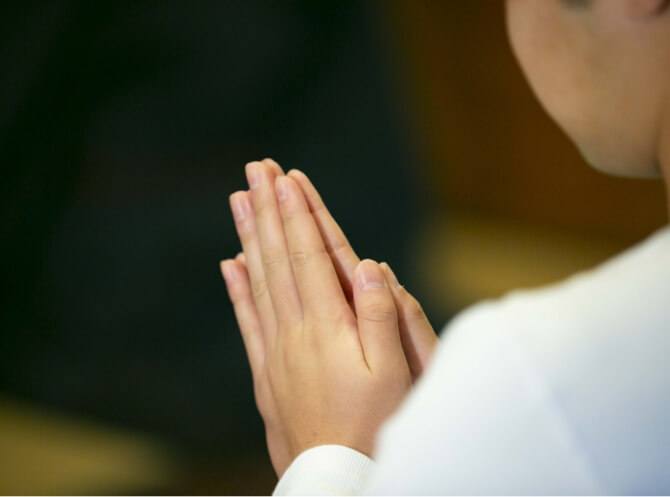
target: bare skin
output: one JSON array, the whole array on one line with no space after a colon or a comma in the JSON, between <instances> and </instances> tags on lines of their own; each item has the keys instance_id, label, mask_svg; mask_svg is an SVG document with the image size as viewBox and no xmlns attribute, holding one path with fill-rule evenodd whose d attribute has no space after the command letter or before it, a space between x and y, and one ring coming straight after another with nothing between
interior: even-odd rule
<instances>
[{"instance_id":1,"label":"bare skin","mask_svg":"<svg viewBox=\"0 0 670 497\"><path fill-rule=\"evenodd\" d=\"M344 445L371 455L378 428L400 403L413 383L423 372L437 343L437 338L419 304L398 282L388 265L358 258L306 176L294 170L285 176L275 161L267 159L246 165L251 189L231 194L231 206L244 253L231 260L222 261L221 268L243 337L253 375L256 402L265 424L268 448L274 469L280 477L295 457L308 448L329 443Z\"/></svg>"},{"instance_id":2,"label":"bare skin","mask_svg":"<svg viewBox=\"0 0 670 497\"><path fill-rule=\"evenodd\" d=\"M587 161L595 168L609 174L640 177L656 177L663 174L667 186L669 178L670 98L670 9L668 0L593 0L587 8L568 8L561 1L507 0L507 26L512 48L532 89L547 112L575 143Z\"/></svg>"},{"instance_id":3,"label":"bare skin","mask_svg":"<svg viewBox=\"0 0 670 497\"><path fill-rule=\"evenodd\" d=\"M279 477L298 453L321 443L341 444L371 455L377 430L386 417L394 411L427 364L437 341L417 302L399 286L388 266L358 259L304 174L293 171L286 175L274 161L266 160L246 165L251 190L233 193L231 203L244 253L221 264L251 364L257 404L265 422L270 455ZM512 47L536 97L595 168L611 174L648 177L662 176L668 185L670 168L670 0L593 0L587 8L568 7L562 0L507 0L507 24Z\"/></svg>"}]
</instances>

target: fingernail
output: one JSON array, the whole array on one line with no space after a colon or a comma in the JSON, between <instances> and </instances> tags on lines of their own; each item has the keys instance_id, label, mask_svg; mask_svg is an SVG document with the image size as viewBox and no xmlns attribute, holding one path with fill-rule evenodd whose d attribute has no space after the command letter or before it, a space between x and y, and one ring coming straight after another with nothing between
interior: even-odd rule
<instances>
[{"instance_id":1,"label":"fingernail","mask_svg":"<svg viewBox=\"0 0 670 497\"><path fill-rule=\"evenodd\" d=\"M377 263L368 259L361 262L357 269L357 276L359 285L362 290L368 290L385 287L385 280L383 272Z\"/></svg>"},{"instance_id":2,"label":"fingernail","mask_svg":"<svg viewBox=\"0 0 670 497\"><path fill-rule=\"evenodd\" d=\"M234 219L239 222L245 219L246 215L245 200L242 195L236 195L231 198L231 205Z\"/></svg>"},{"instance_id":3,"label":"fingernail","mask_svg":"<svg viewBox=\"0 0 670 497\"><path fill-rule=\"evenodd\" d=\"M382 265L393 287L399 287L400 285L398 280L394 273L390 267L387 263L382 263Z\"/></svg>"},{"instance_id":4,"label":"fingernail","mask_svg":"<svg viewBox=\"0 0 670 497\"><path fill-rule=\"evenodd\" d=\"M260 172L256 163L250 163L246 166L245 170L249 187L252 190L257 188L260 184Z\"/></svg>"},{"instance_id":5,"label":"fingernail","mask_svg":"<svg viewBox=\"0 0 670 497\"><path fill-rule=\"evenodd\" d=\"M231 268L229 264L227 264L227 261L221 261L220 264L220 268L224 279L229 285L234 279L234 273Z\"/></svg>"},{"instance_id":6,"label":"fingernail","mask_svg":"<svg viewBox=\"0 0 670 497\"><path fill-rule=\"evenodd\" d=\"M286 177L278 176L275 183L276 189L277 197L280 202L285 200L287 195L287 185L286 183L287 181Z\"/></svg>"}]
</instances>

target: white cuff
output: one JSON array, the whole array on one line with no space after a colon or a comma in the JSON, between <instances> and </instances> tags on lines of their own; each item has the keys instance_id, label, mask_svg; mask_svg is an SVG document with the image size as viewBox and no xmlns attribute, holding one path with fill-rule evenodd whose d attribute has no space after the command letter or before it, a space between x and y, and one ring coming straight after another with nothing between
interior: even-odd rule
<instances>
[{"instance_id":1,"label":"white cuff","mask_svg":"<svg viewBox=\"0 0 670 497\"><path fill-rule=\"evenodd\" d=\"M323 445L304 451L296 458L285 472L275 488L273 495L357 495L363 492L367 484L375 464L373 460L359 452L344 446L334 445Z\"/></svg>"}]
</instances>

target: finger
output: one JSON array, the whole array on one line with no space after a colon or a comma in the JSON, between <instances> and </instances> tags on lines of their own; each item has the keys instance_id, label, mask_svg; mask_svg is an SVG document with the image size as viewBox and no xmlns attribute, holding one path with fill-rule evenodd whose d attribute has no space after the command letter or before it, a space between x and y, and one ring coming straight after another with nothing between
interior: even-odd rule
<instances>
[{"instance_id":1,"label":"finger","mask_svg":"<svg viewBox=\"0 0 670 497\"><path fill-rule=\"evenodd\" d=\"M348 298L351 299L353 295L353 280L355 270L360 260L351 246L342 230L330 213L316 189L308 178L303 172L293 169L287 175L297 182L304 195L310 210L315 220L324 243L332 259L341 284Z\"/></svg>"},{"instance_id":2,"label":"finger","mask_svg":"<svg viewBox=\"0 0 670 497\"><path fill-rule=\"evenodd\" d=\"M275 176L279 176L284 175L284 172L280 165L277 162L270 158L266 158L261 161L261 162L265 163L271 169Z\"/></svg>"},{"instance_id":3,"label":"finger","mask_svg":"<svg viewBox=\"0 0 670 497\"><path fill-rule=\"evenodd\" d=\"M291 264L301 299L305 315L333 322L348 317L353 325L353 315L343 292L334 267L312 214L299 187L295 181L287 176L279 176L275 181Z\"/></svg>"},{"instance_id":4,"label":"finger","mask_svg":"<svg viewBox=\"0 0 670 497\"><path fill-rule=\"evenodd\" d=\"M255 382L260 378L264 357L264 351L261 324L251 292L250 282L245 267L237 259L233 260L225 260L220 262L220 269L226 283L229 297L233 305L235 314L241 333L254 380Z\"/></svg>"},{"instance_id":5,"label":"finger","mask_svg":"<svg viewBox=\"0 0 670 497\"><path fill-rule=\"evenodd\" d=\"M398 315L399 329L402 346L410 368L412 378L415 382L427 367L433 352L439 341L420 304L405 288L400 285L395 275L388 264L382 262L381 266L384 272L388 285L391 289Z\"/></svg>"},{"instance_id":6,"label":"finger","mask_svg":"<svg viewBox=\"0 0 670 497\"><path fill-rule=\"evenodd\" d=\"M235 260L240 263L244 266L245 272L247 269L246 258L243 252L239 252L235 259Z\"/></svg>"},{"instance_id":7,"label":"finger","mask_svg":"<svg viewBox=\"0 0 670 497\"><path fill-rule=\"evenodd\" d=\"M251 291L260 322L265 343L270 344L275 336L277 323L273 306L267 290L267 286L261 260L255 225L253 209L249 193L244 191L234 192L230 197L230 203L234 218L237 232L245 255L245 264L247 268Z\"/></svg>"},{"instance_id":8,"label":"finger","mask_svg":"<svg viewBox=\"0 0 670 497\"><path fill-rule=\"evenodd\" d=\"M302 320L302 307L289 258L289 254L286 242L274 186L275 178L285 176L276 176L271 167L262 162L254 162L247 165L246 170L254 211L256 231L262 266L269 293L278 323L292 326L297 322Z\"/></svg>"},{"instance_id":9,"label":"finger","mask_svg":"<svg viewBox=\"0 0 670 497\"><path fill-rule=\"evenodd\" d=\"M386 282L385 276L379 265L374 261L366 259L359 264L355 272L354 300L356 311L360 339L369 368L374 372L384 368L393 367L404 362L404 356L400 339L398 325L396 309L392 293Z\"/></svg>"}]
</instances>

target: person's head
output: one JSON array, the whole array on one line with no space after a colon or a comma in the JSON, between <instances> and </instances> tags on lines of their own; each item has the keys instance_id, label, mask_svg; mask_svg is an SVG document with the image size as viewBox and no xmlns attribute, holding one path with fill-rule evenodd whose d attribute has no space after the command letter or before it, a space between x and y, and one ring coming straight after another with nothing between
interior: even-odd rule
<instances>
[{"instance_id":1,"label":"person's head","mask_svg":"<svg viewBox=\"0 0 670 497\"><path fill-rule=\"evenodd\" d=\"M661 160L670 161L670 72L670 0L507 0L507 26L513 50L535 93L544 107L577 145L588 162L600 170L614 174L644 176L658 176Z\"/></svg>"}]
</instances>

